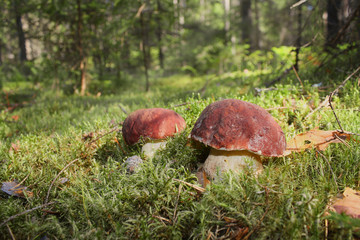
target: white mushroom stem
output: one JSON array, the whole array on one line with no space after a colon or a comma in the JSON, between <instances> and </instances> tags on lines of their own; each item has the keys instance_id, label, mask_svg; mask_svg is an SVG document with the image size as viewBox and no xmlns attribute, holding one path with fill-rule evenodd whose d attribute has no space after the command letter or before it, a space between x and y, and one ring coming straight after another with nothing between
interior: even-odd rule
<instances>
[{"instance_id":1,"label":"white mushroom stem","mask_svg":"<svg viewBox=\"0 0 360 240\"><path fill-rule=\"evenodd\" d=\"M237 172L237 173L245 170L246 169L252 170L256 174L262 172L263 168L261 161L260 156L245 150L237 151L229 151L219 150L211 148L210 153L203 166L205 172L209 178L214 179L221 177L221 173L230 171Z\"/></svg>"},{"instance_id":2,"label":"white mushroom stem","mask_svg":"<svg viewBox=\"0 0 360 240\"><path fill-rule=\"evenodd\" d=\"M166 141L164 140L165 141L148 142L143 145L141 153L142 152L146 158L151 159L152 159L157 151L158 150L166 147Z\"/></svg>"}]
</instances>

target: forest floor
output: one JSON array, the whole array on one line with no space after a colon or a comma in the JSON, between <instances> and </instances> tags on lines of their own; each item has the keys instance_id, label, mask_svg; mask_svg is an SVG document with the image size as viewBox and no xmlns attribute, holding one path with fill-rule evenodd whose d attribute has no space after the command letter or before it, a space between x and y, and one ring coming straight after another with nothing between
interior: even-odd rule
<instances>
[{"instance_id":1,"label":"forest floor","mask_svg":"<svg viewBox=\"0 0 360 240\"><path fill-rule=\"evenodd\" d=\"M349 76L351 72L338 74L335 79L330 76L291 75L284 81L269 88L262 87L261 76L250 72L239 72L219 75L196 76L181 75L152 79L150 92L144 92L143 85L138 82L121 87L118 94L105 94L105 90L85 97L68 96L41 88L17 84L4 83L4 90L1 95L0 150L0 179L3 184L0 199L0 239L138 239L249 239L309 239L345 239L359 233L360 222L343 214L328 213L332 199L347 187L358 189L360 185L360 144L356 135L352 135L350 140L332 144L321 152L313 148L283 157L264 159L264 171L256 176L250 173L230 173L203 188L198 182L195 174L208 153L208 148L193 148L189 141L188 136L202 110L215 101L227 98L239 99L256 104L266 109L277 121L283 130L288 141L297 135L313 129L326 130L342 129L352 133L360 133L360 95L358 82L351 77L331 99L333 110L327 103L326 97L333 91ZM121 124L129 113L141 108L167 107L177 112L185 119L187 126L184 132L170 139L165 149L159 151L153 159L146 159L136 173L129 174L123 164L128 157L141 154L140 144L130 147L125 144L121 132ZM341 125L337 122L334 111Z\"/></svg>"}]
</instances>

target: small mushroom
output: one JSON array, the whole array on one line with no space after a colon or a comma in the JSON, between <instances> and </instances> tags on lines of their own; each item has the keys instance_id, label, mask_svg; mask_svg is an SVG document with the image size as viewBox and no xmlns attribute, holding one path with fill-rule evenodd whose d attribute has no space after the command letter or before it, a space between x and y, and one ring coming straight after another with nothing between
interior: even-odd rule
<instances>
[{"instance_id":1,"label":"small mushroom","mask_svg":"<svg viewBox=\"0 0 360 240\"><path fill-rule=\"evenodd\" d=\"M254 104L239 100L233 99L227 99L212 103L204 109L194 126L191 132L191 138L206 145L211 147L210 153L203 166L205 173L212 179L214 179L223 172L230 170L237 172L241 171L245 168L253 169L255 173L261 172L263 168L261 161L261 156L270 157L280 156L285 151L286 143L284 134L280 127L272 116L264 109Z\"/></svg>"},{"instance_id":2,"label":"small mushroom","mask_svg":"<svg viewBox=\"0 0 360 240\"><path fill-rule=\"evenodd\" d=\"M137 110L129 115L125 120L123 124L122 131L123 137L125 141L128 145L132 145L138 143L142 138L145 142L142 148L142 151L147 158L152 158L157 150L166 146L166 138L171 137L175 134L184 130L186 126L186 122L179 114L172 110L161 108L151 108L149 109L141 109Z\"/></svg>"}]
</instances>

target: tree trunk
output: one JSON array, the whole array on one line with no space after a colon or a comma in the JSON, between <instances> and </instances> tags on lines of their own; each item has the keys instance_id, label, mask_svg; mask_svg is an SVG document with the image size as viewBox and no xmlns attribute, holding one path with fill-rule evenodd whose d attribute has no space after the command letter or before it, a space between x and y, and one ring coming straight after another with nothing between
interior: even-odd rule
<instances>
[{"instance_id":1,"label":"tree trunk","mask_svg":"<svg viewBox=\"0 0 360 240\"><path fill-rule=\"evenodd\" d=\"M0 41L0 66L1 66L3 62L2 61L2 48L3 44L1 40Z\"/></svg>"},{"instance_id":2,"label":"tree trunk","mask_svg":"<svg viewBox=\"0 0 360 240\"><path fill-rule=\"evenodd\" d=\"M254 0L254 6L255 24L254 28L255 26L254 38L253 45L254 49L259 49L260 47L260 35L261 37L260 28L260 19L258 5L258 0Z\"/></svg>"},{"instance_id":3,"label":"tree trunk","mask_svg":"<svg viewBox=\"0 0 360 240\"><path fill-rule=\"evenodd\" d=\"M81 5L81 0L77 0L77 12L78 16L77 21L77 41L79 57L80 80L81 84L80 93L81 96L84 96L86 91L87 86L86 75L86 58L84 52L82 38L83 17L83 15Z\"/></svg>"},{"instance_id":4,"label":"tree trunk","mask_svg":"<svg viewBox=\"0 0 360 240\"><path fill-rule=\"evenodd\" d=\"M251 10L251 0L242 0L240 3L241 24L241 39L243 43L246 43L251 45L251 33L252 27Z\"/></svg>"},{"instance_id":5,"label":"tree trunk","mask_svg":"<svg viewBox=\"0 0 360 240\"><path fill-rule=\"evenodd\" d=\"M294 67L297 72L299 70L299 66L298 64L299 60L299 56L301 45L302 26L302 5L299 5L297 11L298 9L297 22L298 30L296 42L296 48L295 52L296 54L295 59L296 57Z\"/></svg>"},{"instance_id":6,"label":"tree trunk","mask_svg":"<svg viewBox=\"0 0 360 240\"><path fill-rule=\"evenodd\" d=\"M143 9L140 15L140 19L142 36L142 45L143 59L145 71L145 75L146 83L145 90L148 91L150 86L149 80L149 76L148 72L150 65L150 54L149 35L149 27L148 25L150 21L150 14L148 13L146 14ZM146 2L146 4L145 11L149 11L150 5L148 0ZM147 19L146 15L148 15Z\"/></svg>"},{"instance_id":7,"label":"tree trunk","mask_svg":"<svg viewBox=\"0 0 360 240\"><path fill-rule=\"evenodd\" d=\"M162 32L163 32L162 28L161 24L162 25L161 17L162 9L160 2L160 0L157 0L157 9L158 13L156 18L157 26L156 32L158 43L158 57L161 70L162 69L164 69L164 54L162 48Z\"/></svg>"},{"instance_id":8,"label":"tree trunk","mask_svg":"<svg viewBox=\"0 0 360 240\"><path fill-rule=\"evenodd\" d=\"M26 42L24 31L23 32L22 17L20 11L19 13L20 6L18 6L17 2L14 0L13 2L15 14L16 22L16 26L18 38L18 43L20 51L20 58L21 62L25 61L27 60L26 45L25 40Z\"/></svg>"},{"instance_id":9,"label":"tree trunk","mask_svg":"<svg viewBox=\"0 0 360 240\"><path fill-rule=\"evenodd\" d=\"M336 45L336 43L332 42L332 40L337 34L340 28L339 23L338 11L339 11L341 5L341 1L335 0L327 0L327 31L326 40L327 44L326 45L331 47Z\"/></svg>"},{"instance_id":10,"label":"tree trunk","mask_svg":"<svg viewBox=\"0 0 360 240\"><path fill-rule=\"evenodd\" d=\"M224 12L224 27L225 35L224 44L227 45L231 37L229 36L230 32L230 8L231 0L223 0Z\"/></svg>"}]
</instances>

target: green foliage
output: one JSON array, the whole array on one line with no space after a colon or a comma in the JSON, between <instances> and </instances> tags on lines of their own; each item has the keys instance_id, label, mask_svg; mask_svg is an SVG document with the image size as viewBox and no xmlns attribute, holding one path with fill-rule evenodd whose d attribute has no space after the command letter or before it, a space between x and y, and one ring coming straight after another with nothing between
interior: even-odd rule
<instances>
[{"instance_id":1,"label":"green foliage","mask_svg":"<svg viewBox=\"0 0 360 240\"><path fill-rule=\"evenodd\" d=\"M299 72L303 85L292 73L272 89L254 90L261 87L264 76L271 76L271 66L264 64L261 71L248 63L248 71L238 71L216 75L198 76L179 75L157 78L151 91L146 93L140 85L142 79L132 79L121 89L111 90L120 94L82 97L54 93L45 88L36 89L20 81L6 82L1 97L1 109L0 136L3 140L0 144L0 182L20 180L34 193L34 197L25 200L0 194L0 223L13 215L43 204L51 183L66 165L75 159L80 159L64 170L60 177L64 182L56 181L50 192L49 201L58 201L44 212L34 211L16 218L7 224L16 238L67 238L86 239L90 238L129 239L183 239L230 238L248 227L252 239L277 239L322 238L327 230L329 238L345 238L357 234L358 222L343 215L331 214L328 218L324 214L329 201L346 187L356 188L358 184L360 154L359 141L348 141L349 146L342 144L332 145L323 152L325 159L312 150L280 158L267 159L264 163L265 171L259 176L229 173L220 181L213 182L201 195L194 188L174 180L175 178L196 185L195 173L206 157L208 148L195 149L189 143L188 136L201 111L212 102L224 98L236 98L254 103L268 109L278 121L288 139L301 132L318 127L325 130L337 129L338 125L330 108L324 108L307 117L324 99L327 93L313 87L314 83L323 82L329 92L348 76L344 74L335 77L330 73L325 73L320 77L309 72ZM128 157L141 154L140 144L132 147L126 146L119 131L107 133L125 119L126 115L120 106L128 112L141 108L162 107L173 109L183 116L187 124L186 130L168 141L166 148L158 152L154 159L144 161L137 173L128 174L123 163ZM350 80L333 100L334 107L344 130L358 133L360 93L357 83ZM286 57L289 51L283 48L267 52L254 52L245 58L256 60ZM9 237L9 229L3 225L0 229L0 236ZM109 87L98 83L93 87L110 90L113 85L108 81ZM17 106L8 111L6 106ZM330 224L325 228L325 220Z\"/></svg>"}]
</instances>

